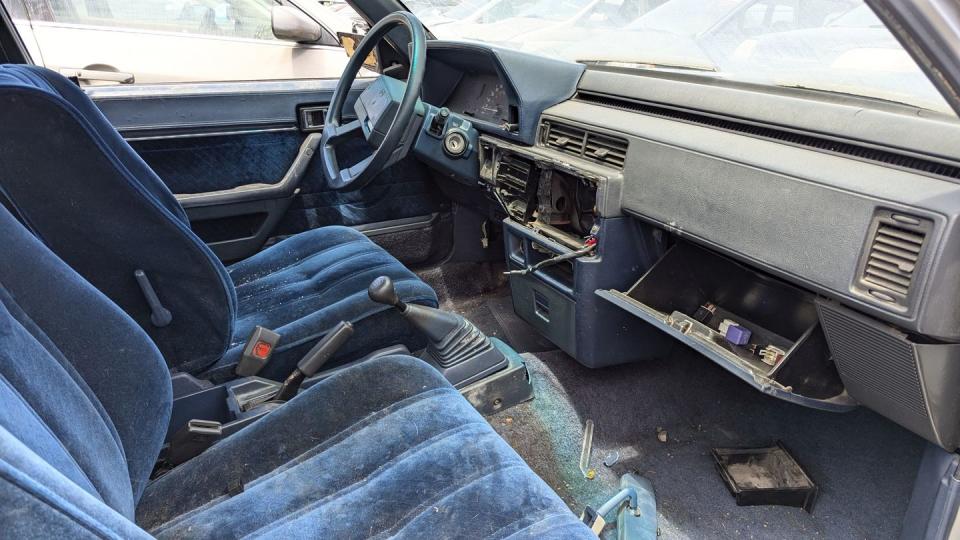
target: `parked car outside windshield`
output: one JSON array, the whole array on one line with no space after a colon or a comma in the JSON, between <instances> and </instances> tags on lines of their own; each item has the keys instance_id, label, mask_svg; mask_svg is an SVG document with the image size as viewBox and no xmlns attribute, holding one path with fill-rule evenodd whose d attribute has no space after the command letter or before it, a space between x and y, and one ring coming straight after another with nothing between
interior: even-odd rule
<instances>
[{"instance_id":1,"label":"parked car outside windshield","mask_svg":"<svg viewBox=\"0 0 960 540\"><path fill-rule=\"evenodd\" d=\"M849 94L904 104L954 116L952 110L907 53L862 0L579 0L548 2L544 0L518 0L512 13L494 21L470 19L450 20L431 26L426 16L427 25L440 39L463 39L479 41L569 60L632 69L696 72L708 76L763 85L801 88L839 94ZM454 0L441 9L449 13L464 5L476 10L477 0ZM420 0L407 6L415 13L428 12Z\"/></svg>"}]
</instances>

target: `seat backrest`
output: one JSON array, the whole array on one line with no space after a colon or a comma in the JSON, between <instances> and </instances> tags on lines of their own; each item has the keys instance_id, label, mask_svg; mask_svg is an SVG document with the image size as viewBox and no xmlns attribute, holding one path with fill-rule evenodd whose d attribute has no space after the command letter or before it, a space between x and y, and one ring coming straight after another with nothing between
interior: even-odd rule
<instances>
[{"instance_id":1,"label":"seat backrest","mask_svg":"<svg viewBox=\"0 0 960 540\"><path fill-rule=\"evenodd\" d=\"M123 309L151 336L171 366L187 371L198 371L219 359L229 345L236 316L236 292L224 266L190 229L185 213L169 189L123 139L81 89L55 72L34 66L2 65L0 69L0 191L19 219L58 256ZM171 324L158 328L151 320L151 310L133 275L136 270L144 270L163 304L174 315Z\"/></svg>"},{"instance_id":2,"label":"seat backrest","mask_svg":"<svg viewBox=\"0 0 960 540\"><path fill-rule=\"evenodd\" d=\"M6 537L78 537L80 530L102 536L132 537L143 534L133 523L135 506L142 493L161 448L171 412L172 394L169 372L156 346L134 321L51 252L4 209L0 208L0 236L5 241L0 263L0 523Z\"/></svg>"}]
</instances>

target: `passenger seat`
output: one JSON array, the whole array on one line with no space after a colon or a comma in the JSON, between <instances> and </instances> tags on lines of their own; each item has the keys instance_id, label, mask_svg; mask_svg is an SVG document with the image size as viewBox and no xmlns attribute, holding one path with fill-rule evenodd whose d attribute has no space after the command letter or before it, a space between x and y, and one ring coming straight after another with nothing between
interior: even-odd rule
<instances>
[{"instance_id":1,"label":"passenger seat","mask_svg":"<svg viewBox=\"0 0 960 540\"><path fill-rule=\"evenodd\" d=\"M415 357L395 356L358 364L314 386L260 420L156 480L149 479L163 443L171 412L171 382L163 358L141 327L48 250L6 211L0 208L0 233L6 242L0 262L0 527L6 537L213 538L259 537L310 538L592 538L591 533L443 377Z\"/></svg>"}]
</instances>

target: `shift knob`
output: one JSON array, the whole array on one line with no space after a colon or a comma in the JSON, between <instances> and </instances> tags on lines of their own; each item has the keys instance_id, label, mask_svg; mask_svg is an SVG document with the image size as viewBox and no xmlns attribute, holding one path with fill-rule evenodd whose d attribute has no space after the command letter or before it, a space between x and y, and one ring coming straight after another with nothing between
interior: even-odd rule
<instances>
[{"instance_id":1,"label":"shift knob","mask_svg":"<svg viewBox=\"0 0 960 540\"><path fill-rule=\"evenodd\" d=\"M406 305L400 300L392 281L388 276L379 276L370 285L368 289L368 296L375 302L396 307L402 311L406 310Z\"/></svg>"}]
</instances>

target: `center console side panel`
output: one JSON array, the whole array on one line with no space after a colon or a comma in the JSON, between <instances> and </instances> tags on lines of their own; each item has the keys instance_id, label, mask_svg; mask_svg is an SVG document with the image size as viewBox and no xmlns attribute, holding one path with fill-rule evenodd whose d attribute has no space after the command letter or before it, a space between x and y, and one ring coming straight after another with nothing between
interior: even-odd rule
<instances>
[{"instance_id":1,"label":"center console side panel","mask_svg":"<svg viewBox=\"0 0 960 540\"><path fill-rule=\"evenodd\" d=\"M662 237L650 227L628 217L599 219L597 255L575 259L569 273L547 268L524 275L511 275L510 280L515 312L583 365L595 368L664 356L671 345L669 338L654 328L604 301L594 294L596 289L629 287L638 272L643 273L663 254ZM538 253L547 250L560 254L569 249L508 218L504 222L508 267L514 271L534 264Z\"/></svg>"}]
</instances>

